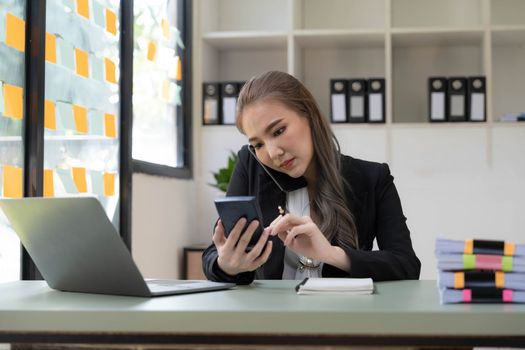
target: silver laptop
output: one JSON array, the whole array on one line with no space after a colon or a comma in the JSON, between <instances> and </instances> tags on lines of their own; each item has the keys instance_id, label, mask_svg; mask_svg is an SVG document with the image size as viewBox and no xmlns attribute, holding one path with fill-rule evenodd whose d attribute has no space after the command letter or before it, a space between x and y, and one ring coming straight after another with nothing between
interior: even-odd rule
<instances>
[{"instance_id":1,"label":"silver laptop","mask_svg":"<svg viewBox=\"0 0 525 350\"><path fill-rule=\"evenodd\" d=\"M38 198L4 199L0 200L0 207L6 216L42 275L50 287L62 291L148 297L230 289L235 284L206 281L172 280L145 280L133 260L129 251L121 239L98 200L94 198Z\"/></svg>"}]
</instances>

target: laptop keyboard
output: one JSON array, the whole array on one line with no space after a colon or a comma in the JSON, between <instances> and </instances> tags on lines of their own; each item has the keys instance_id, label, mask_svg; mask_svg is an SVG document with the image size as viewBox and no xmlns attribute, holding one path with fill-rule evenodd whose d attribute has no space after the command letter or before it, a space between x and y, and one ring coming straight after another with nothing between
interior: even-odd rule
<instances>
[{"instance_id":1,"label":"laptop keyboard","mask_svg":"<svg viewBox=\"0 0 525 350\"><path fill-rule=\"evenodd\" d=\"M194 287L195 281L183 280L147 280L146 282L148 286L152 292L159 292L172 290L177 289L185 289Z\"/></svg>"}]
</instances>

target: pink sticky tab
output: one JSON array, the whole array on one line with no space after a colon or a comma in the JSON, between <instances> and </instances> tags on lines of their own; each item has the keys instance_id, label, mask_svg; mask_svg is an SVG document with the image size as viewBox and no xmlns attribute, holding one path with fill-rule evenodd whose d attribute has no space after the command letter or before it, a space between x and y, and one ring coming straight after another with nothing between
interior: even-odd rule
<instances>
[{"instance_id":1,"label":"pink sticky tab","mask_svg":"<svg viewBox=\"0 0 525 350\"><path fill-rule=\"evenodd\" d=\"M476 268L481 269L500 270L502 266L502 257L497 255L476 254Z\"/></svg>"},{"instance_id":2,"label":"pink sticky tab","mask_svg":"<svg viewBox=\"0 0 525 350\"><path fill-rule=\"evenodd\" d=\"M463 292L463 302L470 303L472 300L472 293L470 289L464 289Z\"/></svg>"},{"instance_id":3,"label":"pink sticky tab","mask_svg":"<svg viewBox=\"0 0 525 350\"><path fill-rule=\"evenodd\" d=\"M504 289L506 290L503 290L503 301L505 302L509 302L509 303L513 302L513 291L508 289Z\"/></svg>"}]
</instances>

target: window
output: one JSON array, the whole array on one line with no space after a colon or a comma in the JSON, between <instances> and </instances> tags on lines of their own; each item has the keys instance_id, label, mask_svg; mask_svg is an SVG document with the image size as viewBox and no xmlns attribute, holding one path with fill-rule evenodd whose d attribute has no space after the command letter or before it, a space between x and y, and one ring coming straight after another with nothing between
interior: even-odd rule
<instances>
[{"instance_id":1,"label":"window","mask_svg":"<svg viewBox=\"0 0 525 350\"><path fill-rule=\"evenodd\" d=\"M134 1L133 86L133 117L132 156L134 160L134 170L150 174L187 178L191 176L190 163L191 106L190 93L191 85L189 20L191 16L190 5L192 1L180 0Z\"/></svg>"}]
</instances>

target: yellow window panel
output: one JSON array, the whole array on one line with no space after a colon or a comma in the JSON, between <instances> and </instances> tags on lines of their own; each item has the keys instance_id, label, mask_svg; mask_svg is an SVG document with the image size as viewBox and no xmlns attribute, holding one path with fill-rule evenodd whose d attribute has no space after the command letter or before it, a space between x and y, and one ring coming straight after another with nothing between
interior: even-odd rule
<instances>
[{"instance_id":1,"label":"yellow window panel","mask_svg":"<svg viewBox=\"0 0 525 350\"><path fill-rule=\"evenodd\" d=\"M23 169L19 167L8 165L3 165L3 193L4 197L11 198L21 198L23 195Z\"/></svg>"},{"instance_id":2,"label":"yellow window panel","mask_svg":"<svg viewBox=\"0 0 525 350\"><path fill-rule=\"evenodd\" d=\"M105 131L105 136L108 137L112 138L116 138L116 120L115 115L109 113L105 113L104 117Z\"/></svg>"},{"instance_id":3,"label":"yellow window panel","mask_svg":"<svg viewBox=\"0 0 525 350\"><path fill-rule=\"evenodd\" d=\"M111 196L115 195L115 173L104 173L104 195L107 196Z\"/></svg>"},{"instance_id":4,"label":"yellow window panel","mask_svg":"<svg viewBox=\"0 0 525 350\"><path fill-rule=\"evenodd\" d=\"M4 83L3 85L4 105L4 115L7 117L11 117L15 119L23 119L23 89L20 87Z\"/></svg>"},{"instance_id":5,"label":"yellow window panel","mask_svg":"<svg viewBox=\"0 0 525 350\"><path fill-rule=\"evenodd\" d=\"M73 105L73 112L75 124L76 131L80 133L87 133L88 129L87 114L87 109L79 105Z\"/></svg>"},{"instance_id":6,"label":"yellow window panel","mask_svg":"<svg viewBox=\"0 0 525 350\"><path fill-rule=\"evenodd\" d=\"M56 130L56 107L54 102L50 100L46 99L45 98L44 119L44 128L52 130Z\"/></svg>"},{"instance_id":7,"label":"yellow window panel","mask_svg":"<svg viewBox=\"0 0 525 350\"><path fill-rule=\"evenodd\" d=\"M116 83L116 77L115 68L115 64L108 58L104 58L105 66L105 75L106 81L107 81L111 83Z\"/></svg>"},{"instance_id":8,"label":"yellow window panel","mask_svg":"<svg viewBox=\"0 0 525 350\"><path fill-rule=\"evenodd\" d=\"M79 167L74 167L72 168L73 174L73 179L79 193L86 193L87 191L86 170L85 168Z\"/></svg>"},{"instance_id":9,"label":"yellow window panel","mask_svg":"<svg viewBox=\"0 0 525 350\"><path fill-rule=\"evenodd\" d=\"M175 58L176 64L176 74L175 79L178 81L182 80L182 73L181 60L179 56L176 56L176 60Z\"/></svg>"},{"instance_id":10,"label":"yellow window panel","mask_svg":"<svg viewBox=\"0 0 525 350\"><path fill-rule=\"evenodd\" d=\"M116 35L116 28L117 18L115 12L111 11L110 9L106 9L106 30L110 33L114 35Z\"/></svg>"},{"instance_id":11,"label":"yellow window panel","mask_svg":"<svg viewBox=\"0 0 525 350\"><path fill-rule=\"evenodd\" d=\"M147 59L150 61L155 61L156 55L157 50L156 45L153 41L150 41L148 45L147 54Z\"/></svg>"},{"instance_id":12,"label":"yellow window panel","mask_svg":"<svg viewBox=\"0 0 525 350\"><path fill-rule=\"evenodd\" d=\"M89 66L88 59L89 57L87 52L78 48L75 49L76 67L76 73L81 76L88 78L89 74Z\"/></svg>"},{"instance_id":13,"label":"yellow window panel","mask_svg":"<svg viewBox=\"0 0 525 350\"><path fill-rule=\"evenodd\" d=\"M6 17L6 44L18 50L18 51L25 52L25 21L7 12Z\"/></svg>"},{"instance_id":14,"label":"yellow window panel","mask_svg":"<svg viewBox=\"0 0 525 350\"><path fill-rule=\"evenodd\" d=\"M54 35L46 32L45 51L45 60L50 62L56 64L57 60L57 55L56 36Z\"/></svg>"},{"instance_id":15,"label":"yellow window panel","mask_svg":"<svg viewBox=\"0 0 525 350\"><path fill-rule=\"evenodd\" d=\"M161 23L162 31L164 38L168 40L170 39L170 25L168 20L166 19L162 19Z\"/></svg>"},{"instance_id":16,"label":"yellow window panel","mask_svg":"<svg viewBox=\"0 0 525 350\"><path fill-rule=\"evenodd\" d=\"M77 6L77 13L81 16L87 18L85 19L89 19L89 4L88 0L76 0Z\"/></svg>"},{"instance_id":17,"label":"yellow window panel","mask_svg":"<svg viewBox=\"0 0 525 350\"><path fill-rule=\"evenodd\" d=\"M54 178L53 180L54 173L52 169L44 169L44 186L43 193L44 197L54 197Z\"/></svg>"}]
</instances>

